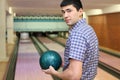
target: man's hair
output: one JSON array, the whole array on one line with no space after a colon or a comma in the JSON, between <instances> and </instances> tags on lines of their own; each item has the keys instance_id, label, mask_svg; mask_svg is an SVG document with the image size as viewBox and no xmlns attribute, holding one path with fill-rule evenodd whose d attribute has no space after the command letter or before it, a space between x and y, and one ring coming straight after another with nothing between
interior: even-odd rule
<instances>
[{"instance_id":1,"label":"man's hair","mask_svg":"<svg viewBox=\"0 0 120 80\"><path fill-rule=\"evenodd\" d=\"M73 5L78 11L81 7L83 10L83 8L82 4L80 0L63 0L60 5L60 7L63 7L69 5Z\"/></svg>"}]
</instances>

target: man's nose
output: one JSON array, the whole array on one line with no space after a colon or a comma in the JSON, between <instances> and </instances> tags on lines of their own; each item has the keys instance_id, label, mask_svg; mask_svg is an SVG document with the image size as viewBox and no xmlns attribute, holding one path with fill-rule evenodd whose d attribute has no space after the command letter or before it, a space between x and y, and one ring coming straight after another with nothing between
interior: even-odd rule
<instances>
[{"instance_id":1,"label":"man's nose","mask_svg":"<svg viewBox=\"0 0 120 80\"><path fill-rule=\"evenodd\" d=\"M68 13L66 11L64 14L64 18L68 17Z\"/></svg>"}]
</instances>

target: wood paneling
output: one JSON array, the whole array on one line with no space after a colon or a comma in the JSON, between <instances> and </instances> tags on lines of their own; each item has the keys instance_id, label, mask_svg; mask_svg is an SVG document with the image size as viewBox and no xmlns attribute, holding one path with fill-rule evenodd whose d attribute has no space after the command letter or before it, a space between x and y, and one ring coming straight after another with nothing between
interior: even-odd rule
<instances>
[{"instance_id":1,"label":"wood paneling","mask_svg":"<svg viewBox=\"0 0 120 80\"><path fill-rule=\"evenodd\" d=\"M113 13L115 14L110 14L106 15L107 19L107 23L108 29L109 33L108 31L110 42L111 45L109 47L113 49L118 50L120 51L120 13Z\"/></svg>"},{"instance_id":2,"label":"wood paneling","mask_svg":"<svg viewBox=\"0 0 120 80\"><path fill-rule=\"evenodd\" d=\"M93 16L89 16L88 20L89 18L89 23L94 29L98 37L99 41L99 45L105 47L115 50L120 51L120 31L119 33L120 29L120 13L110 13L112 14L108 14Z\"/></svg>"}]
</instances>

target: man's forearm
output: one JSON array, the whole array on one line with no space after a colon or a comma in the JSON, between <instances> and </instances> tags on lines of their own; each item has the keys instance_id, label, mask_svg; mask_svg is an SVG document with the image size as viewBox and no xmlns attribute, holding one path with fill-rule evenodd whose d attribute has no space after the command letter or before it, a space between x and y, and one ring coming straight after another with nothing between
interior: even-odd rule
<instances>
[{"instance_id":1,"label":"man's forearm","mask_svg":"<svg viewBox=\"0 0 120 80\"><path fill-rule=\"evenodd\" d=\"M61 72L57 72L57 71L54 73L52 74L58 77L63 80L80 80L76 78L75 75L76 74L72 74L74 73L69 69L64 70L66 71Z\"/></svg>"}]
</instances>

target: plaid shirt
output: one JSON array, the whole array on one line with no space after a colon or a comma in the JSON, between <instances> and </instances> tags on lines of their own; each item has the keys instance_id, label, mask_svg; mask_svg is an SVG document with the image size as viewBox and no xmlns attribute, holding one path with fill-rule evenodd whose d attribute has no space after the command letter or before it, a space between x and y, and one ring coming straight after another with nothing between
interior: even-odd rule
<instances>
[{"instance_id":1,"label":"plaid shirt","mask_svg":"<svg viewBox=\"0 0 120 80\"><path fill-rule=\"evenodd\" d=\"M64 64L64 68L63 68L64 70L68 67L69 63L69 58L75 59L81 61L83 63L82 68L82 76L80 80L92 80L94 79L97 72L98 58L99 57L98 54L98 40L96 35L93 29L88 25L86 23L85 19L81 19L83 20L78 21L72 28L69 32L70 33L66 43L64 58L65 62Z\"/></svg>"}]
</instances>

